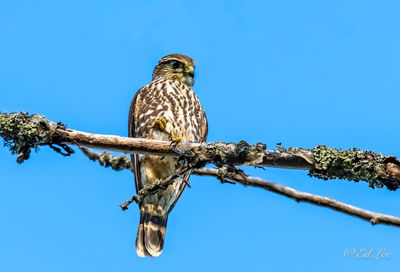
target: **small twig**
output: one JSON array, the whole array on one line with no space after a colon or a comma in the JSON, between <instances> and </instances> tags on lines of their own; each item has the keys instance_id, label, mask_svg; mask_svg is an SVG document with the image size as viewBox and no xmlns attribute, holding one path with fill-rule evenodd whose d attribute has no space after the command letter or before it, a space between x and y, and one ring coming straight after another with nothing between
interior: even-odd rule
<instances>
[{"instance_id":1,"label":"small twig","mask_svg":"<svg viewBox=\"0 0 400 272\"><path fill-rule=\"evenodd\" d=\"M136 194L135 196L133 196L130 200L126 201L121 204L120 205L120 206L123 211L127 210L129 205L134 202L137 202L136 198Z\"/></svg>"},{"instance_id":2,"label":"small twig","mask_svg":"<svg viewBox=\"0 0 400 272\"><path fill-rule=\"evenodd\" d=\"M50 144L49 143L49 147L53 149L55 152L60 154L64 156L69 156L74 153L74 150L67 145L63 144L55 144L57 145L61 147L61 148L54 146L56 145ZM62 148L64 151L64 152L60 149Z\"/></svg>"},{"instance_id":3,"label":"small twig","mask_svg":"<svg viewBox=\"0 0 400 272\"><path fill-rule=\"evenodd\" d=\"M185 167L174 174L168 177L163 180L150 184L148 184L143 188L134 196L129 200L124 202L120 206L122 210L127 210L129 205L134 202L138 203L138 204L147 196L155 193L161 189L165 189L169 185L173 183L176 179L185 175L192 170L190 167Z\"/></svg>"}]
</instances>

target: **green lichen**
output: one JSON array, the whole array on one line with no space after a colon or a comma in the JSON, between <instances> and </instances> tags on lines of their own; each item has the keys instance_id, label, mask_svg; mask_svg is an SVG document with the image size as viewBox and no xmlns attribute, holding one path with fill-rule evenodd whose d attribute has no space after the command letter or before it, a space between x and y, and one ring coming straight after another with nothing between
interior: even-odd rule
<instances>
[{"instance_id":1,"label":"green lichen","mask_svg":"<svg viewBox=\"0 0 400 272\"><path fill-rule=\"evenodd\" d=\"M47 121L44 116L36 115L29 116L26 112L21 112L17 113L0 113L0 135L4 140L4 146L9 148L13 154L19 154L17 161L20 163L29 157L31 149L38 150L38 147L48 135L46 132L48 130Z\"/></svg>"},{"instance_id":2,"label":"green lichen","mask_svg":"<svg viewBox=\"0 0 400 272\"><path fill-rule=\"evenodd\" d=\"M210 143L205 146L205 152L206 150L205 157L201 159L205 161L211 160L215 163L222 166L222 165L227 164L230 158L232 157L233 151L232 149L225 145L221 145L217 143Z\"/></svg>"},{"instance_id":3,"label":"green lichen","mask_svg":"<svg viewBox=\"0 0 400 272\"><path fill-rule=\"evenodd\" d=\"M207 162L211 162L220 167L227 165L231 166L240 164L249 165L256 165L262 162L263 155L266 148L265 144L258 143L254 145L248 143L244 141L240 141L238 144L228 143L229 144L219 143L208 143L204 148L205 151L203 155L198 156L198 159Z\"/></svg>"},{"instance_id":4,"label":"green lichen","mask_svg":"<svg viewBox=\"0 0 400 272\"><path fill-rule=\"evenodd\" d=\"M130 169L131 167L131 160L127 157L123 155L119 156L113 156L107 152L103 152L100 156L99 161L100 165L107 167L111 167L113 170L120 171L126 169Z\"/></svg>"},{"instance_id":5,"label":"green lichen","mask_svg":"<svg viewBox=\"0 0 400 272\"><path fill-rule=\"evenodd\" d=\"M126 169L132 169L131 159L124 155L116 156L111 155L110 153L106 151L100 154L92 151L89 149L84 147L80 147L81 151L91 160L94 161L98 161L100 165L106 167L110 167L114 170L119 171Z\"/></svg>"},{"instance_id":6,"label":"green lichen","mask_svg":"<svg viewBox=\"0 0 400 272\"><path fill-rule=\"evenodd\" d=\"M251 145L244 141L241 141L236 145L235 152L238 156L238 161L240 164L249 165L256 165L263 162L264 153L266 149L266 145L261 143L258 143L254 145L253 144Z\"/></svg>"},{"instance_id":7,"label":"green lichen","mask_svg":"<svg viewBox=\"0 0 400 272\"><path fill-rule=\"evenodd\" d=\"M309 175L322 179L333 179L337 178L351 180L358 182L358 181L363 180L368 182L370 187L382 188L384 184L380 181L385 178L384 161L388 158L386 156L368 151L361 151L355 148L347 150L333 149L328 148L324 145L318 145L312 150L315 162L315 168L309 172Z\"/></svg>"}]
</instances>

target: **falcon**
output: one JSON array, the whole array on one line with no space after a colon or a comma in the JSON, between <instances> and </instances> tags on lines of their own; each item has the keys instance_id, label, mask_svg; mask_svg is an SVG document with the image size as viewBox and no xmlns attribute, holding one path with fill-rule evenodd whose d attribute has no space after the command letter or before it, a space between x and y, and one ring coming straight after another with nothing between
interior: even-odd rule
<instances>
[{"instance_id":1,"label":"falcon","mask_svg":"<svg viewBox=\"0 0 400 272\"><path fill-rule=\"evenodd\" d=\"M208 129L206 115L192 87L194 83L194 72L195 64L194 60L187 56L179 54L171 54L162 58L154 68L152 76L152 81L137 92L132 100L129 113L128 131L129 137L163 140L177 142L202 142L206 140ZM162 253L168 216L181 195L187 183L191 173L189 172L177 179L166 188L161 190L154 194L146 196L139 204L140 214L140 221L136 241L137 254L142 257L147 256L155 257ZM131 158L134 171L136 189L137 193L146 185L165 179L178 171L177 159L172 157L163 157L152 155L145 155L133 154Z\"/></svg>"}]
</instances>

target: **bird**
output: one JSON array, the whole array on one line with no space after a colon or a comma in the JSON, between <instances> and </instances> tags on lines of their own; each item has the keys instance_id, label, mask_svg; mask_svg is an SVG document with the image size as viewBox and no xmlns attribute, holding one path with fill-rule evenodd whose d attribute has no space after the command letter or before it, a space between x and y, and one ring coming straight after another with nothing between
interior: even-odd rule
<instances>
[{"instance_id":1,"label":"bird","mask_svg":"<svg viewBox=\"0 0 400 272\"><path fill-rule=\"evenodd\" d=\"M196 94L192 88L194 84L195 63L193 59L181 54L171 54L161 58L153 70L151 82L137 91L132 100L129 111L128 132L129 137L163 140L174 143L185 142L192 142L197 143L206 141L208 130L208 125L205 112ZM156 257L162 253L168 217L182 193L188 183L191 170L179 177L167 187L153 194L145 196L139 204L140 218L136 241L136 249L138 256L143 257L147 256ZM178 172L177 158L152 155L131 154L136 189L137 193L145 186L165 179Z\"/></svg>"}]
</instances>

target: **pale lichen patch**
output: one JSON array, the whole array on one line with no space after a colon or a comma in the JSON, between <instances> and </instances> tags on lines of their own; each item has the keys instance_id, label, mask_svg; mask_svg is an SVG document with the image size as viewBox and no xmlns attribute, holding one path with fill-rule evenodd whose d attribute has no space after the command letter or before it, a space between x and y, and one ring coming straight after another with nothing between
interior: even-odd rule
<instances>
[{"instance_id":1,"label":"pale lichen patch","mask_svg":"<svg viewBox=\"0 0 400 272\"><path fill-rule=\"evenodd\" d=\"M312 149L315 162L315 168L309 172L309 175L325 180L338 178L356 181L363 180L368 182L370 187L382 188L384 185L381 180L385 179L386 172L384 168L384 163L388 156L367 151L362 151L355 148L347 150L335 149L328 148L324 145L319 145Z\"/></svg>"}]
</instances>

